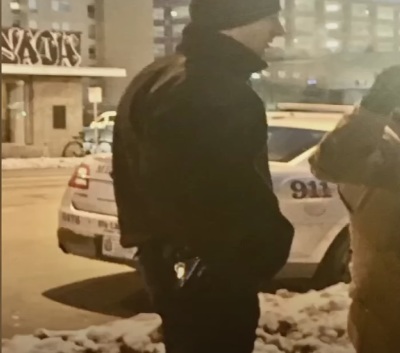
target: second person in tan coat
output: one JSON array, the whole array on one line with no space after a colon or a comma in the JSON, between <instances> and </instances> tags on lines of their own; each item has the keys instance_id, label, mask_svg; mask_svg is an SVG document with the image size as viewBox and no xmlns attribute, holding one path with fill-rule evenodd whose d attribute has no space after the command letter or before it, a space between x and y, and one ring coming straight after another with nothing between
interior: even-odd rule
<instances>
[{"instance_id":1,"label":"second person in tan coat","mask_svg":"<svg viewBox=\"0 0 400 353\"><path fill-rule=\"evenodd\" d=\"M351 296L353 300L349 315L349 335L358 353L400 353L400 137L400 66L396 66L384 71L377 79L369 94L364 98L360 108L342 120L334 131L327 135L318 148L315 154L310 160L313 172L318 178L339 184L340 194L350 213L351 220L352 276Z\"/></svg>"}]
</instances>

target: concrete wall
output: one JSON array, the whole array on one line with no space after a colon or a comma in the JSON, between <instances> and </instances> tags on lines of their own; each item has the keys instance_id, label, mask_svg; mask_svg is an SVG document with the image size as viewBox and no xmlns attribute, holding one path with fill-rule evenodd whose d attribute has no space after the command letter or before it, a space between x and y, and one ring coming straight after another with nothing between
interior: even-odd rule
<instances>
[{"instance_id":1,"label":"concrete wall","mask_svg":"<svg viewBox=\"0 0 400 353\"><path fill-rule=\"evenodd\" d=\"M45 156L48 154L46 149L42 146L34 146L20 145L13 143L2 143L1 154L1 159L12 158L37 158Z\"/></svg>"},{"instance_id":2,"label":"concrete wall","mask_svg":"<svg viewBox=\"0 0 400 353\"><path fill-rule=\"evenodd\" d=\"M103 11L99 15L98 22L102 23L102 29L99 35L99 52L103 54L99 61L99 65L109 67L117 67L126 68L128 76L126 79L106 79L104 88L106 99L105 104L116 105L129 82L134 76L153 60L153 0L102 0L103 6Z\"/></svg>"},{"instance_id":3,"label":"concrete wall","mask_svg":"<svg viewBox=\"0 0 400 353\"><path fill-rule=\"evenodd\" d=\"M82 100L82 84L80 78L43 78L39 77L33 79L32 85L31 110L34 119L33 134L34 145L38 146L43 145L47 148L49 156L61 156L63 149L67 142L71 140L73 136L77 136L82 129L82 111L83 107ZM67 125L66 129L53 129L53 105L65 105L67 114Z\"/></svg>"},{"instance_id":4,"label":"concrete wall","mask_svg":"<svg viewBox=\"0 0 400 353\"><path fill-rule=\"evenodd\" d=\"M8 76L6 75L2 77L2 142L16 143L22 145L31 145L33 142L31 130L32 130L32 117L29 111L29 103L30 81L29 77L23 78L15 76Z\"/></svg>"}]
</instances>

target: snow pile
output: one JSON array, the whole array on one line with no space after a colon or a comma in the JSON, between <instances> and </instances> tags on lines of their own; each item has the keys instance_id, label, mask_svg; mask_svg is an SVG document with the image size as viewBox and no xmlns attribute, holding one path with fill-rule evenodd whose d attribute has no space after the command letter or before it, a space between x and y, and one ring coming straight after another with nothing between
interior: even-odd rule
<instances>
[{"instance_id":1,"label":"snow pile","mask_svg":"<svg viewBox=\"0 0 400 353\"><path fill-rule=\"evenodd\" d=\"M159 353L164 352L164 346L161 342L162 340L158 330L162 321L156 314L141 314L131 319L125 320L119 320L103 326L94 326L83 330L75 331L50 331L43 329L38 330L33 336L16 336L9 340L2 340L2 353L134 353L138 352L155 353Z\"/></svg>"},{"instance_id":2,"label":"snow pile","mask_svg":"<svg viewBox=\"0 0 400 353\"><path fill-rule=\"evenodd\" d=\"M257 337L255 352L260 353L354 353L347 334L347 318L350 301L348 294L349 287L343 283L319 292L314 291L304 294L297 294L282 290L273 295L268 294L260 295L261 315L259 327L257 331Z\"/></svg>"},{"instance_id":3,"label":"snow pile","mask_svg":"<svg viewBox=\"0 0 400 353\"><path fill-rule=\"evenodd\" d=\"M319 292L314 291L304 294L297 294L282 290L275 295L260 294L260 303L262 313L258 330L254 353L354 353L346 333L347 314L350 301L348 294L348 286L341 284ZM164 353L165 349L159 332L160 320L157 315L146 315L142 314L127 320L116 321L105 326L93 327L78 331L53 332L45 330L39 330L34 336L17 336L9 340L3 340L2 349L3 353L121 353Z\"/></svg>"},{"instance_id":4,"label":"snow pile","mask_svg":"<svg viewBox=\"0 0 400 353\"><path fill-rule=\"evenodd\" d=\"M20 158L10 158L2 159L2 170L27 169L59 169L63 168L70 169L74 168L82 162L83 158L50 158L44 157L42 158L28 158L24 159Z\"/></svg>"}]
</instances>

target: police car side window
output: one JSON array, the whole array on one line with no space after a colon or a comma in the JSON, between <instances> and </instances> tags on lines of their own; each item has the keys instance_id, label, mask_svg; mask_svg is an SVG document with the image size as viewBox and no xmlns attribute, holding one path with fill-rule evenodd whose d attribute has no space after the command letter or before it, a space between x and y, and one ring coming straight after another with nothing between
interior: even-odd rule
<instances>
[{"instance_id":1,"label":"police car side window","mask_svg":"<svg viewBox=\"0 0 400 353\"><path fill-rule=\"evenodd\" d=\"M284 127L270 127L269 130L268 137L269 157L270 161L281 162L285 163L290 161L311 148L317 145L322 139L326 132L313 130Z\"/></svg>"}]
</instances>

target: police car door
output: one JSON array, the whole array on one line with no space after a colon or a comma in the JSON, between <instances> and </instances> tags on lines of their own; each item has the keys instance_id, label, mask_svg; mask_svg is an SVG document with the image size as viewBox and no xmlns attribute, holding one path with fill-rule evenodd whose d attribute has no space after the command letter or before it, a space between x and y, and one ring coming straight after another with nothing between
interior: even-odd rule
<instances>
[{"instance_id":1,"label":"police car door","mask_svg":"<svg viewBox=\"0 0 400 353\"><path fill-rule=\"evenodd\" d=\"M337 185L321 181L312 176L310 172L307 163L299 166L288 168L283 172L275 174L274 183L274 188L278 196L282 211L285 215L293 224L295 228L295 236L291 254L292 260L298 260L302 262L318 262L324 254L326 247L347 224L347 214L339 197Z\"/></svg>"}]
</instances>

